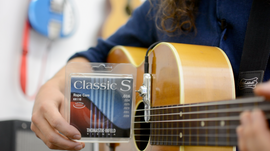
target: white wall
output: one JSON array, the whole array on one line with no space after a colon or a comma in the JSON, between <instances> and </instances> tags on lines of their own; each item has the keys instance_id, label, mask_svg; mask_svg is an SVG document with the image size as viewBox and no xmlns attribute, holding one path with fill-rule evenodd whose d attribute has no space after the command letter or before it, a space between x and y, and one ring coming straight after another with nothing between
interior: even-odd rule
<instances>
[{"instance_id":1,"label":"white wall","mask_svg":"<svg viewBox=\"0 0 270 151\"><path fill-rule=\"evenodd\" d=\"M20 68L22 47L21 46L24 25L27 13L28 4L30 0L0 0L0 64L1 68L0 77L0 120L18 119L21 120L30 120L34 100L27 99L20 89L19 72ZM40 70L44 70L44 77L42 80L42 84L51 77L63 66L64 66L68 58L77 51L85 50L89 47L95 45L98 32L105 17L105 4L106 0L73 0L77 11L78 25L76 33L71 37L64 39L60 39L54 42L51 49L48 53L48 60L46 64L46 69L41 68L42 59L46 52L46 48L48 41L48 39L31 30L30 35L30 43L28 59L28 72L27 93L32 96L37 90L37 86Z\"/></svg>"}]
</instances>

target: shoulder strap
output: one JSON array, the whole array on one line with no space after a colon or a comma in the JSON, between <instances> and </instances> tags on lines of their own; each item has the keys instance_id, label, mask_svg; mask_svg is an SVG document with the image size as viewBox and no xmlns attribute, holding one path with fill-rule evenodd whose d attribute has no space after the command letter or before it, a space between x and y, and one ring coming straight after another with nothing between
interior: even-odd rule
<instances>
[{"instance_id":1,"label":"shoulder strap","mask_svg":"<svg viewBox=\"0 0 270 151\"><path fill-rule=\"evenodd\" d=\"M247 27L242 56L239 71L238 84L236 88L237 92L237 96L250 96L254 95L253 90L257 84L263 81L263 77L267 64L269 56L270 50L270 0L253 0L253 2Z\"/></svg>"}]
</instances>

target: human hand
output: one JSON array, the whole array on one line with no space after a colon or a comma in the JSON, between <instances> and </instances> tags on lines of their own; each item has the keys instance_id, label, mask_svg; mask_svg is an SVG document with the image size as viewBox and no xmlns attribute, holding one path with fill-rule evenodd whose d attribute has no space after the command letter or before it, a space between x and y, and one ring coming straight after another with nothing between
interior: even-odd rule
<instances>
[{"instance_id":1,"label":"human hand","mask_svg":"<svg viewBox=\"0 0 270 151\"><path fill-rule=\"evenodd\" d=\"M80 132L76 128L72 126L63 118L64 104L64 96L60 89L56 87L54 81L50 81L41 87L41 88L36 98L35 103L33 108L31 128L36 134L50 149L71 150L80 150L84 148L85 144L80 142L76 142L70 139L75 139L77 140L81 138Z\"/></svg>"},{"instance_id":2,"label":"human hand","mask_svg":"<svg viewBox=\"0 0 270 151\"><path fill-rule=\"evenodd\" d=\"M238 141L238 146L240 150L241 151L270 151L270 132L267 125L264 114L261 110L255 109L257 110L251 111L253 112L247 111L244 112L240 114L241 125L237 127Z\"/></svg>"},{"instance_id":3,"label":"human hand","mask_svg":"<svg viewBox=\"0 0 270 151\"><path fill-rule=\"evenodd\" d=\"M240 151L270 151L270 132L267 125L265 116L261 110L256 109L250 112L251 111L246 111L242 113L241 113L240 117L241 125L237 127L238 141L238 146L240 149ZM262 83L257 86L254 91L255 94L260 96L264 96L267 100L270 100L270 81L264 83Z\"/></svg>"},{"instance_id":4,"label":"human hand","mask_svg":"<svg viewBox=\"0 0 270 151\"><path fill-rule=\"evenodd\" d=\"M254 90L254 92L256 95L263 96L266 98L264 99L270 100L270 80L267 82L266 82L258 84Z\"/></svg>"}]
</instances>

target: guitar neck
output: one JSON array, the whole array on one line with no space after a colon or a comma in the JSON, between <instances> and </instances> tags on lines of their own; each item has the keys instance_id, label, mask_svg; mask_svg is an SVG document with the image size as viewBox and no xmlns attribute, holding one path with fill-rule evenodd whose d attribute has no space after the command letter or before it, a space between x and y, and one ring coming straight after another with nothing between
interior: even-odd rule
<instances>
[{"instance_id":1,"label":"guitar neck","mask_svg":"<svg viewBox=\"0 0 270 151\"><path fill-rule=\"evenodd\" d=\"M185 146L190 145L194 146L198 145L203 146L237 146L237 141L236 128L239 124L239 115L242 111L247 110L251 110L254 108L259 108L265 111L267 117L268 113L269 115L270 102L264 101L264 98L260 97L251 97L253 98L248 98L225 101L214 102L204 103L188 104L173 106L168 106L156 107L151 109L151 120L150 124L151 144L154 145L175 145L179 146L183 145Z\"/></svg>"}]
</instances>

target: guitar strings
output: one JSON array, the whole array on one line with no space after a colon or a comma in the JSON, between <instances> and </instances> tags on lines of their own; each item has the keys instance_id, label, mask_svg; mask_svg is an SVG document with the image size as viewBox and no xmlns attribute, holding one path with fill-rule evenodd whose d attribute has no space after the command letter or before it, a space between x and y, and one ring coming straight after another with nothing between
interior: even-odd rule
<instances>
[{"instance_id":1,"label":"guitar strings","mask_svg":"<svg viewBox=\"0 0 270 151\"><path fill-rule=\"evenodd\" d=\"M177 134L153 134L146 135L148 134L134 134L135 140L137 142L149 142L149 137L151 137L151 142L160 144L165 142L166 143L172 143L177 144L181 143L188 144L196 144L213 145L213 141L212 143L208 142L208 140L214 140L215 143L219 143L215 145L221 145L222 145L222 143L227 142L225 146L231 144L236 144L237 140L237 136L236 133L216 134L183 134L186 133L190 133L188 132L179 132L178 136ZM198 141L199 140L201 139L205 139L205 137L207 141ZM195 141L193 140L197 138L197 141ZM146 138L144 139L140 138L142 137ZM165 138L168 141L164 141ZM192 140L190 141L186 141L184 140ZM222 142L221 144L220 144L220 140ZM230 142L228 141L229 139L230 141ZM135 139L138 138L140 139Z\"/></svg>"},{"instance_id":2,"label":"guitar strings","mask_svg":"<svg viewBox=\"0 0 270 151\"><path fill-rule=\"evenodd\" d=\"M226 131L231 131L226 133L227 134L223 134L215 133L215 136L220 137L218 136L230 135L228 136L234 135L236 134L236 130L237 126L233 126L235 127L224 129L221 130ZM178 134L179 133L184 131L179 131L182 130L199 130L197 131L201 130L214 131L218 130L222 131L218 128L214 129L215 128L210 128L204 127L206 128L189 129L188 128L186 129L182 129L178 128L170 129L171 130L179 130ZM154 134L154 132L157 133L157 132L162 133L166 133L166 132L162 131L158 131L162 129L153 128L149 128L149 130L147 130L147 131L151 130ZM195 134L199 132L196 132L192 131L192 134L193 132L196 136L200 136L200 134ZM136 131L144 131L146 130L133 130ZM177 131L173 131L173 133L176 133L178 132ZM134 133L134 135L138 134L139 133ZM168 136L174 136L173 134L171 135ZM164 128L163 130L168 130ZM167 134L168 133L170 132L167 132ZM203 134L206 135L208 134ZM151 135L153 135L152 133Z\"/></svg>"},{"instance_id":3,"label":"guitar strings","mask_svg":"<svg viewBox=\"0 0 270 151\"><path fill-rule=\"evenodd\" d=\"M134 131L138 131L151 130L152 134L147 136L152 137L151 143L155 145L209 145L218 146L216 145L226 146L237 145L237 140L236 129L238 125L233 125L228 126L224 126L227 122L220 126L207 126L207 122L201 127L183 127L163 128L165 124L158 124L162 122L164 123L168 122L168 120L164 120L164 116L172 116L179 115L179 117L184 116L189 116L199 114L213 114L221 113L225 114L233 112L240 112L244 110L249 110L255 107L254 106L246 103L244 104L250 106L239 107L235 107L228 109L217 109L198 111L186 111L188 112L178 111L177 113L155 114L149 116L153 117L159 120L163 119L163 121L154 121L150 121L150 123L158 122L156 126L163 126L160 128L134 128ZM211 117L211 119L207 118L185 119L185 121L181 120L169 120L171 122L187 122L191 121L193 122L216 121L236 120L239 121L239 116L226 116L221 118ZM141 137L145 137L148 135L143 134L134 133L135 141L138 142L143 142L147 143L150 141L146 139L141 139ZM200 130L203 130L207 132L216 131L218 130L218 132L223 131L230 132L225 134L223 133L216 134L218 133L210 134L198 134L195 132ZM261 110L266 110L270 108L270 105L257 105L256 107L263 109ZM165 112L170 108L182 108L183 106L174 107L166 107ZM144 115L135 115L136 119L137 118L143 119ZM165 109L163 108L151 108L152 111ZM199 141L198 137L207 140L205 141ZM169 134L174 133L176 129L180 135L175 134ZM144 111L146 109L141 109L137 112ZM153 134L155 132L160 134ZM136 121L135 124L140 122ZM190 130L194 130L191 133ZM168 132L172 130L174 132ZM195 138L198 141L194 141ZM192 106L194 107L196 105L191 105ZM144 121L141 123L145 123ZM202 104L199 105L203 106ZM190 134L183 134L188 133ZM193 138L193 140L190 139ZM210 142L207 141L210 140ZM268 116L270 115L265 115Z\"/></svg>"},{"instance_id":4,"label":"guitar strings","mask_svg":"<svg viewBox=\"0 0 270 151\"><path fill-rule=\"evenodd\" d=\"M133 129L137 131L146 130L213 130L220 129L218 130L224 129L222 130L226 129L224 130L232 129L236 129L238 125L232 125L228 126L211 126L195 127L190 127L184 128L186 127L182 128L184 127L178 127L162 128L135 128Z\"/></svg>"},{"instance_id":5,"label":"guitar strings","mask_svg":"<svg viewBox=\"0 0 270 151\"><path fill-rule=\"evenodd\" d=\"M207 138L207 140L215 140L215 143L219 142L217 143L220 145L219 141L226 141L223 139L226 139L227 143L234 144L237 142L237 136L235 131L234 129L234 133L226 133L216 134L218 133L212 134L197 134L193 132L193 134L190 133L192 132L188 132L182 131L183 132L178 132L178 135L174 133L176 132L170 132L168 133L173 133L175 134L165 134L164 135L165 131L161 132L157 132L160 133L160 134L138 134L134 133L135 141L138 142L148 142L148 139L141 139L141 137L149 138L147 136L152 137L151 142L155 143L159 143L159 144L163 142L177 143L183 143L187 144L191 143L199 143L201 144L201 142L198 142L199 138L203 139ZM189 140L193 138L193 139L197 139L197 141L193 141L183 142L183 140ZM207 141L208 142L203 142L202 144L212 144ZM163 139L167 139L165 140L171 139L171 141L163 141ZM228 140L233 140L235 141L228 142ZM177 139L179 141L174 141ZM189 133L190 134L185 134L185 133ZM140 139L135 139L138 138ZM154 131L156 132L158 131Z\"/></svg>"},{"instance_id":6,"label":"guitar strings","mask_svg":"<svg viewBox=\"0 0 270 151\"><path fill-rule=\"evenodd\" d=\"M141 137L145 137L147 138L147 136L135 136L135 142L147 143L150 141L151 144L158 145L198 145L217 146L233 146L237 145L237 135L231 135L227 137L223 135L224 136L210 135L202 135L196 136L184 135L182 134L180 138L180 135L168 136L168 137L160 135L156 135L156 136L151 135L149 136L151 139L140 139L140 138ZM138 138L139 137L139 139L136 139L136 138ZM200 140L203 139L205 140Z\"/></svg>"},{"instance_id":7,"label":"guitar strings","mask_svg":"<svg viewBox=\"0 0 270 151\"><path fill-rule=\"evenodd\" d=\"M204 141L180 141L182 140L176 141L154 141L152 140L149 142L153 143L157 143L157 145L185 145L185 146L192 145L199 145L216 146L232 146L237 145L237 142L233 141L210 141L212 142ZM146 143L149 141L145 140L136 140L136 142L141 142Z\"/></svg>"},{"instance_id":8,"label":"guitar strings","mask_svg":"<svg viewBox=\"0 0 270 151\"><path fill-rule=\"evenodd\" d=\"M239 116L226 116L224 117L214 117L204 118L188 119L172 120L160 120L160 119L156 121L149 121L149 123L161 123L166 122L164 123L169 122L189 122L204 121L237 121L239 120ZM146 123L143 121L136 121L133 123Z\"/></svg>"},{"instance_id":9,"label":"guitar strings","mask_svg":"<svg viewBox=\"0 0 270 151\"><path fill-rule=\"evenodd\" d=\"M198 121L196 122L201 121L201 122L208 121L224 121L222 122L227 121L239 121L240 119L240 117L238 116L226 116L222 117L214 117L204 118L188 119L172 120L160 120L160 119L156 121L151 121L150 119L149 123L164 123L168 122L166 123L171 122L194 122ZM144 121L136 121L133 123L147 123ZM270 119L270 114L266 114L265 117L268 119Z\"/></svg>"},{"instance_id":10,"label":"guitar strings","mask_svg":"<svg viewBox=\"0 0 270 151\"><path fill-rule=\"evenodd\" d=\"M225 133L228 134L234 134L237 132L235 131L237 127L236 125L231 127L225 128L213 128L209 127L205 126L207 127L192 128L188 128L184 129L176 127L174 128L169 129L163 128L162 129L158 128L150 128L144 129L138 130L140 129L133 130L136 131L150 131L148 130L152 131L151 130L155 132L161 132L163 130L169 131L168 130L175 132L175 131L172 130L182 130L178 132L180 133L183 130L206 130L213 131L217 130L222 131L234 131L231 133ZM217 136L222 134L216 134L216 136ZM198 133L196 132L192 131L194 132L192 133Z\"/></svg>"},{"instance_id":11,"label":"guitar strings","mask_svg":"<svg viewBox=\"0 0 270 151\"><path fill-rule=\"evenodd\" d=\"M151 134L145 134L145 132L141 132L144 134L139 134L135 132L139 129L140 131L140 128L134 128L134 137L136 142L145 142L145 143L149 142L149 137L151 137L151 143L154 143L162 145L163 144L173 144L177 145L181 144L182 145L186 144L205 145L223 145L228 146L233 144L234 146L237 142L237 137L236 132L235 130L237 126L228 126L225 128L230 128L229 133L224 133L229 131L225 129L222 132L218 134L220 132L220 128L218 132L217 132L215 128L217 128L217 126L211 126L213 127L208 127L207 131L203 131L207 133L212 132L214 132L214 134L197 134L201 128L200 127L186 128L179 128L178 130L180 129L185 130L183 129L188 130L193 129L198 131L188 131L190 132L184 131L177 131L179 132L172 131L168 131L168 129L164 128L148 128L148 130L152 130L153 130ZM198 140L207 138L206 141L201 142L199 141ZM216 140L213 142L208 142L208 140ZM164 131L157 131L157 129L160 130L166 130ZM192 141L185 141L186 140L191 140L189 139L193 139ZM143 128L143 130L147 130L146 128ZM164 141L165 138L168 141ZM193 141L195 139L197 139L197 141ZM177 128L172 128L174 129L178 129ZM204 130L206 129L204 126ZM171 128L169 129L171 130L173 129ZM212 128L212 130L209 129ZM226 126L222 127L223 128ZM155 133L160 133L158 134ZM221 141L222 143L219 142ZM223 143L226 142L225 144Z\"/></svg>"},{"instance_id":12,"label":"guitar strings","mask_svg":"<svg viewBox=\"0 0 270 151\"><path fill-rule=\"evenodd\" d=\"M182 116L185 115L204 114L217 113L221 113L240 112L244 110L250 110L254 108L254 104L249 106L239 107L235 107L228 109L219 109L209 110L186 112L177 113L161 114L149 115L152 117L161 117L173 115L177 115L182 114ZM241 104L256 103L263 102L263 101L259 99L257 100L252 100L244 101L240 100L232 102L231 101L225 102L220 102L193 104L175 106L171 106L160 108L151 108L152 111L159 110L178 108L197 107L209 106L218 105L229 105L233 104L236 105ZM190 127L186 128L182 127L164 128L134 128L134 130L154 130L152 131L159 130L214 130L221 130L219 129L228 130L228 129L235 130L237 126L238 125L232 126L208 126L204 125L203 127ZM150 121L150 123L154 123L179 122L187 122L210 121L218 121L235 120L239 120L239 116L223 116L225 117L220 117L200 118L192 119L170 120L154 121ZM151 140L152 143L163 144L161 143L168 144L190 144L190 145L194 144L199 145L197 144L218 145L222 145L234 144L235 142L236 141L228 142L222 142L188 141L178 140L180 141L162 141L156 140L158 141ZM181 138L182 137L206 137L210 139L211 138L223 138L232 137L236 138L237 137L236 132L235 133L217 134L182 134ZM171 134L149 134L150 137L167 137L167 136L171 137L175 137L179 138L179 135L175 134L169 135ZM262 106L264 105L259 105L255 107L257 107L263 109L261 110L266 110L270 108L270 105ZM140 140L136 139L136 142L148 142L148 141L144 139ZM136 134L135 132L134 136L148 136L144 134ZM142 111L148 110L150 109L138 109L137 112ZM143 121L137 121L133 123L146 123ZM144 117L144 115L137 115L133 117ZM265 116L270 117L270 114Z\"/></svg>"},{"instance_id":13,"label":"guitar strings","mask_svg":"<svg viewBox=\"0 0 270 151\"><path fill-rule=\"evenodd\" d=\"M228 109L222 108L224 109L217 109L209 110L197 111L187 112L179 111L176 113L159 114L155 114L149 115L146 116L155 117L164 116L179 115L183 116L184 115L201 114L205 114L216 113L216 114L221 113L226 113L237 112L241 112L245 110L250 110L254 109L254 105L250 105L252 106L233 107L232 107ZM259 108L264 111L270 111L270 103L268 106L268 104L266 105L257 105L256 108ZM133 116L136 117L144 117L144 115L135 115L137 116ZM143 110L144 111L148 110L146 109L147 110ZM139 111L143 111L141 110L139 110ZM138 109L137 111L138 113Z\"/></svg>"},{"instance_id":14,"label":"guitar strings","mask_svg":"<svg viewBox=\"0 0 270 151\"><path fill-rule=\"evenodd\" d=\"M238 143L237 142L237 136L233 137L230 141L226 140L221 140L227 138L225 137L221 138L219 137L210 137L204 136L207 137L209 139L214 139L214 141L185 141L185 138L183 139L182 140L183 136L182 138L178 137L175 139L181 139L179 140L172 140L168 141L167 139L167 141L161 140L150 140L151 143L157 143L161 145L161 143L164 143L169 144L167 143L173 144L177 144L186 145L190 144L191 146L191 144L196 145L211 145L216 146L221 145L228 146L234 144ZM146 143L150 141L149 140L143 139L137 139L134 141L138 142L142 142ZM222 139L220 140L215 140L217 139ZM187 137L186 139L188 139ZM232 140L233 139L235 140Z\"/></svg>"},{"instance_id":15,"label":"guitar strings","mask_svg":"<svg viewBox=\"0 0 270 151\"><path fill-rule=\"evenodd\" d=\"M196 134L198 135L194 134L182 134L181 137L209 137L207 138L215 137L222 138L226 137L225 138L229 137L231 138L235 137L236 139L237 135L235 133L231 134L225 133L221 134ZM160 137L180 137L179 135L175 134L170 135L162 134L153 134L149 135L145 134L134 134L134 136L145 136Z\"/></svg>"},{"instance_id":16,"label":"guitar strings","mask_svg":"<svg viewBox=\"0 0 270 151\"><path fill-rule=\"evenodd\" d=\"M253 98L240 99L224 101L209 102L205 103L201 103L187 104L181 104L173 106L168 106L160 108L159 107L155 108L147 109L138 109L135 111L155 110L170 109L176 108L180 108L195 107L207 107L211 106L226 105L242 105L251 103L255 104L256 103L263 103L268 101L263 101L266 100L262 97L251 97ZM270 102L268 102L269 104L270 104Z\"/></svg>"},{"instance_id":17,"label":"guitar strings","mask_svg":"<svg viewBox=\"0 0 270 151\"><path fill-rule=\"evenodd\" d=\"M204 129L208 130L206 129L236 129L236 127L240 124L238 123L231 123L230 121L233 121L239 122L239 116L234 116L230 117L226 116L228 117L223 117L205 118L190 119L172 120L167 120L153 121L149 121L149 123L164 123L181 122L200 122L198 123L199 125L201 121L201 127L190 127L190 126L186 128L184 127L173 127L175 125L169 125L172 127L167 128L161 128L163 129L167 129L172 130L177 129L181 130L187 129L191 130L192 129L197 129L199 130ZM209 126L204 122L217 122L215 124L217 124L219 123L220 126L215 127L211 126ZM144 124L147 122L143 121L135 121L134 124ZM270 118L270 114L265 114L266 118L268 119ZM144 128L140 129L135 128L134 130L148 130ZM148 128L151 130L158 130L158 128ZM229 123L229 127L225 127L227 123L227 126ZM219 122L216 121L221 121ZM214 123L209 123L212 124ZM229 121L227 120L231 120ZM158 126L160 126L159 124ZM226 122L227 121L229 122Z\"/></svg>"},{"instance_id":18,"label":"guitar strings","mask_svg":"<svg viewBox=\"0 0 270 151\"><path fill-rule=\"evenodd\" d=\"M144 126L143 128L139 127L139 129L136 124L140 123L145 124L144 120L143 122L136 122L135 124L134 131L147 131L151 130L155 131L164 130L168 131L183 130L221 130L219 131L226 130L233 130L234 133L239 124L239 121L235 122L223 122L225 121L217 122L215 120L213 124L213 121L207 124L207 121L203 121L199 122L197 121L196 120L197 124L194 128L194 126L185 126L184 124L175 126L177 125L168 124L170 122L166 122L168 121L161 123L162 122L156 123L154 124L157 124L150 127L152 128ZM155 123L153 122L149 121L151 122L149 123ZM168 123L167 124L163 124L166 123ZM213 125L214 123L214 127Z\"/></svg>"}]
</instances>

